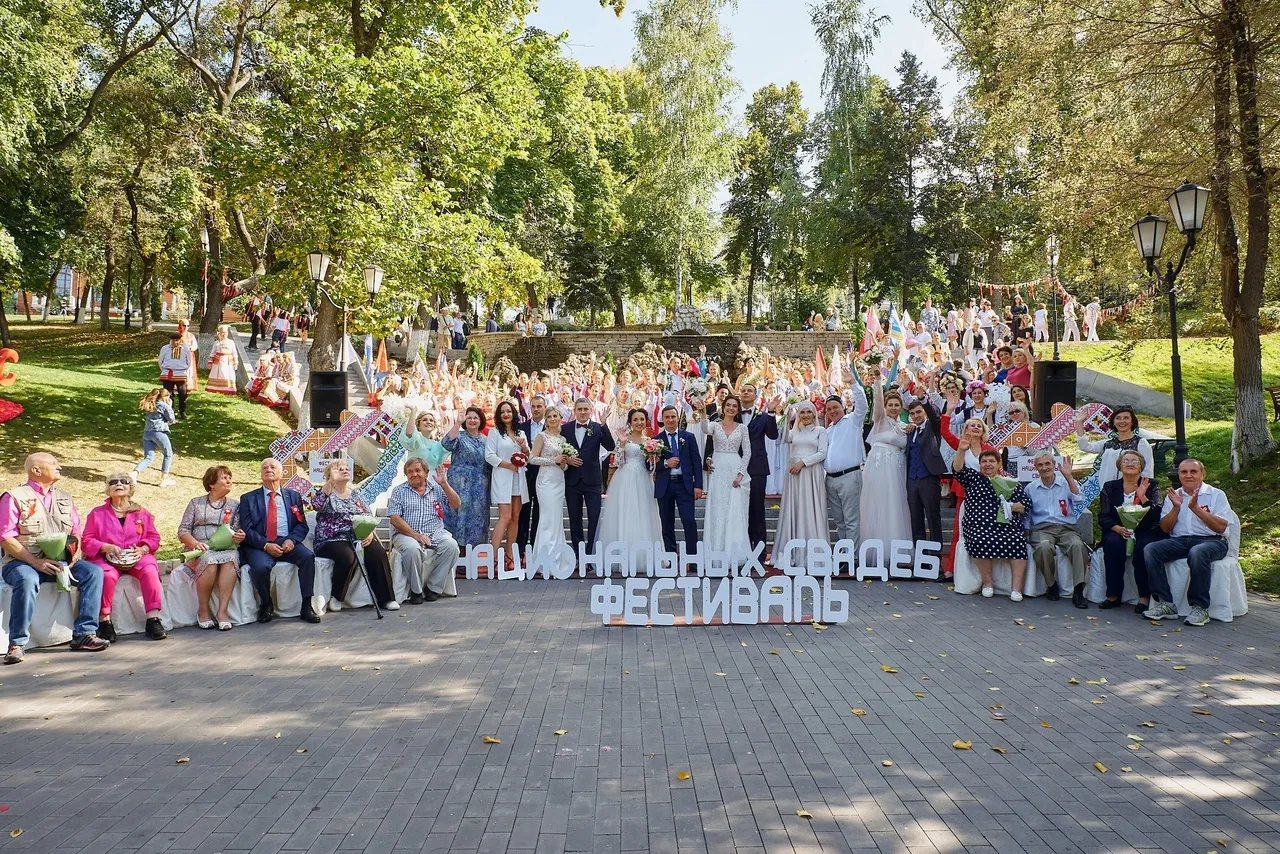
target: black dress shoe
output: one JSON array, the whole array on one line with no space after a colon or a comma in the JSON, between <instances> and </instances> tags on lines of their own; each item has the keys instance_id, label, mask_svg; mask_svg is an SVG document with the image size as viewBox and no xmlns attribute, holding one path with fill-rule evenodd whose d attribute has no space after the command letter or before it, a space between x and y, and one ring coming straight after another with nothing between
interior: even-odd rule
<instances>
[{"instance_id":1,"label":"black dress shoe","mask_svg":"<svg viewBox=\"0 0 1280 854\"><path fill-rule=\"evenodd\" d=\"M263 605L265 606L260 606L257 619L258 622L263 624L268 623L273 619L273 616L270 605Z\"/></svg>"},{"instance_id":2,"label":"black dress shoe","mask_svg":"<svg viewBox=\"0 0 1280 854\"><path fill-rule=\"evenodd\" d=\"M433 602L440 598L441 595L429 589L425 589L422 595L424 600L428 602Z\"/></svg>"},{"instance_id":3,"label":"black dress shoe","mask_svg":"<svg viewBox=\"0 0 1280 854\"><path fill-rule=\"evenodd\" d=\"M1151 607L1150 604L1139 602L1134 607L1134 612L1136 615L1145 617L1145 612Z\"/></svg>"},{"instance_id":4,"label":"black dress shoe","mask_svg":"<svg viewBox=\"0 0 1280 854\"><path fill-rule=\"evenodd\" d=\"M1118 599L1114 600L1109 599L1105 599L1100 603L1098 603L1098 608L1102 610L1107 610L1117 608L1123 605L1124 603Z\"/></svg>"},{"instance_id":5,"label":"black dress shoe","mask_svg":"<svg viewBox=\"0 0 1280 854\"><path fill-rule=\"evenodd\" d=\"M1089 604L1084 595L1084 585L1080 584L1073 590L1072 602L1074 606L1079 609L1089 609Z\"/></svg>"},{"instance_id":6,"label":"black dress shoe","mask_svg":"<svg viewBox=\"0 0 1280 854\"><path fill-rule=\"evenodd\" d=\"M408 600L408 604L421 604L426 601L422 593L412 593L411 594Z\"/></svg>"},{"instance_id":7,"label":"black dress shoe","mask_svg":"<svg viewBox=\"0 0 1280 854\"><path fill-rule=\"evenodd\" d=\"M304 603L300 613L300 619L305 622L316 624L321 622L320 616L316 614L309 603Z\"/></svg>"},{"instance_id":8,"label":"black dress shoe","mask_svg":"<svg viewBox=\"0 0 1280 854\"><path fill-rule=\"evenodd\" d=\"M162 640L167 638L167 633L163 627L162 620L158 617L147 618L146 625L146 634L153 640Z\"/></svg>"},{"instance_id":9,"label":"black dress shoe","mask_svg":"<svg viewBox=\"0 0 1280 854\"><path fill-rule=\"evenodd\" d=\"M1060 599L1060 595L1058 587L1056 583L1048 585L1045 596L1047 601L1057 601Z\"/></svg>"},{"instance_id":10,"label":"black dress shoe","mask_svg":"<svg viewBox=\"0 0 1280 854\"><path fill-rule=\"evenodd\" d=\"M102 619L99 623L97 635L101 639L109 642L113 642L117 640L117 634L110 619Z\"/></svg>"}]
</instances>

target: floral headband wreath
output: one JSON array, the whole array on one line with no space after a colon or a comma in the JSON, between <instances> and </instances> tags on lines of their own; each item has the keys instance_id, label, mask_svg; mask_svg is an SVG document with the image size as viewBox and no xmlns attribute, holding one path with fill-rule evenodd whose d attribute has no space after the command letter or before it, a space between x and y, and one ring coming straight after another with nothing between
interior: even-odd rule
<instances>
[{"instance_id":1,"label":"floral headband wreath","mask_svg":"<svg viewBox=\"0 0 1280 854\"><path fill-rule=\"evenodd\" d=\"M957 376L951 373L946 373L939 379L939 386L944 390L953 389L959 391L964 391L964 384Z\"/></svg>"},{"instance_id":2,"label":"floral headband wreath","mask_svg":"<svg viewBox=\"0 0 1280 854\"><path fill-rule=\"evenodd\" d=\"M967 393L971 393L977 390L987 391L988 387L986 383L981 381L975 381L968 384L966 388Z\"/></svg>"}]
</instances>

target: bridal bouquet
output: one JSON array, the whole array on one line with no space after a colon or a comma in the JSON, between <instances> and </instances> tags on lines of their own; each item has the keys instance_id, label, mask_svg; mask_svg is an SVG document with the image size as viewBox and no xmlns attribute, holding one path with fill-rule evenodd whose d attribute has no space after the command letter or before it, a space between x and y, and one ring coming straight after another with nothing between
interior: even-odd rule
<instances>
[{"instance_id":1,"label":"bridal bouquet","mask_svg":"<svg viewBox=\"0 0 1280 854\"><path fill-rule=\"evenodd\" d=\"M655 438L650 438L643 444L642 449L649 464L655 466L663 460L671 456L669 446Z\"/></svg>"},{"instance_id":2,"label":"bridal bouquet","mask_svg":"<svg viewBox=\"0 0 1280 854\"><path fill-rule=\"evenodd\" d=\"M1143 506L1132 504L1125 504L1118 508L1118 515L1122 522L1128 529L1129 536L1126 541L1126 556L1133 556L1136 542L1135 537L1135 530L1145 516L1151 508L1147 506Z\"/></svg>"},{"instance_id":3,"label":"bridal bouquet","mask_svg":"<svg viewBox=\"0 0 1280 854\"><path fill-rule=\"evenodd\" d=\"M1019 483L1016 479L1000 475L990 477L990 482L995 493L1001 500L1001 506L997 513L995 522L1005 524L1012 522L1012 512L1010 508L1010 500Z\"/></svg>"},{"instance_id":4,"label":"bridal bouquet","mask_svg":"<svg viewBox=\"0 0 1280 854\"><path fill-rule=\"evenodd\" d=\"M689 394L692 398L699 399L705 398L709 390L709 384L704 378L696 377L689 380L687 386Z\"/></svg>"},{"instance_id":5,"label":"bridal bouquet","mask_svg":"<svg viewBox=\"0 0 1280 854\"><path fill-rule=\"evenodd\" d=\"M574 459L579 457L579 453L577 449L566 443L561 447L561 453L568 459Z\"/></svg>"},{"instance_id":6,"label":"bridal bouquet","mask_svg":"<svg viewBox=\"0 0 1280 854\"><path fill-rule=\"evenodd\" d=\"M527 465L528 461L527 455L523 452L517 451L511 455L510 462L518 469Z\"/></svg>"}]
</instances>

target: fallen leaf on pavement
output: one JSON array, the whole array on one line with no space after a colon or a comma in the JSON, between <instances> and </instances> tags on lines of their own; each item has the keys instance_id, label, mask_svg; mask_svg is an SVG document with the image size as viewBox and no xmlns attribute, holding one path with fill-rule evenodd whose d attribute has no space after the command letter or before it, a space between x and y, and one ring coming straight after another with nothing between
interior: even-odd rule
<instances>
[{"instance_id":1,"label":"fallen leaf on pavement","mask_svg":"<svg viewBox=\"0 0 1280 854\"><path fill-rule=\"evenodd\" d=\"M560 736L567 734L568 730L565 729L555 730L554 733L555 735Z\"/></svg>"},{"instance_id":2,"label":"fallen leaf on pavement","mask_svg":"<svg viewBox=\"0 0 1280 854\"><path fill-rule=\"evenodd\" d=\"M720 677L727 677L727 673L723 672L717 672L713 675Z\"/></svg>"},{"instance_id":3,"label":"fallen leaf on pavement","mask_svg":"<svg viewBox=\"0 0 1280 854\"><path fill-rule=\"evenodd\" d=\"M1153 722L1147 721L1140 722L1140 726L1148 728L1153 728L1157 725Z\"/></svg>"},{"instance_id":4,"label":"fallen leaf on pavement","mask_svg":"<svg viewBox=\"0 0 1280 854\"><path fill-rule=\"evenodd\" d=\"M1056 663L1056 659L1048 657L1042 657L1041 660L1046 663Z\"/></svg>"},{"instance_id":5,"label":"fallen leaf on pavement","mask_svg":"<svg viewBox=\"0 0 1280 854\"><path fill-rule=\"evenodd\" d=\"M1173 665L1173 670L1177 671L1181 671L1186 670L1186 666L1184 665L1175 665L1174 667Z\"/></svg>"},{"instance_id":6,"label":"fallen leaf on pavement","mask_svg":"<svg viewBox=\"0 0 1280 854\"><path fill-rule=\"evenodd\" d=\"M865 709L855 708L856 709L851 709L851 713L856 716L865 716L867 713Z\"/></svg>"},{"instance_id":7,"label":"fallen leaf on pavement","mask_svg":"<svg viewBox=\"0 0 1280 854\"><path fill-rule=\"evenodd\" d=\"M881 668L883 672L893 674L898 672L896 668L891 667L891 666L886 664L882 664Z\"/></svg>"},{"instance_id":8,"label":"fallen leaf on pavement","mask_svg":"<svg viewBox=\"0 0 1280 854\"><path fill-rule=\"evenodd\" d=\"M9 833L11 838L16 838L22 835L24 831L22 828L16 828Z\"/></svg>"},{"instance_id":9,"label":"fallen leaf on pavement","mask_svg":"<svg viewBox=\"0 0 1280 854\"><path fill-rule=\"evenodd\" d=\"M924 692L914 692L914 696L918 698L923 698L926 696Z\"/></svg>"},{"instance_id":10,"label":"fallen leaf on pavement","mask_svg":"<svg viewBox=\"0 0 1280 854\"><path fill-rule=\"evenodd\" d=\"M992 746L992 750L1003 755L1003 754L1007 754L1007 748L1000 746Z\"/></svg>"},{"instance_id":11,"label":"fallen leaf on pavement","mask_svg":"<svg viewBox=\"0 0 1280 854\"><path fill-rule=\"evenodd\" d=\"M893 766L893 762L889 760L883 760L881 764L882 764L883 767L889 767Z\"/></svg>"},{"instance_id":12,"label":"fallen leaf on pavement","mask_svg":"<svg viewBox=\"0 0 1280 854\"><path fill-rule=\"evenodd\" d=\"M1039 725L1043 728L1052 728L1052 726L1049 722L1045 721L1041 721Z\"/></svg>"},{"instance_id":13,"label":"fallen leaf on pavement","mask_svg":"<svg viewBox=\"0 0 1280 854\"><path fill-rule=\"evenodd\" d=\"M1130 734L1126 736L1130 740L1136 742L1143 742L1144 738L1136 735Z\"/></svg>"},{"instance_id":14,"label":"fallen leaf on pavement","mask_svg":"<svg viewBox=\"0 0 1280 854\"><path fill-rule=\"evenodd\" d=\"M1212 713L1208 710L1204 709L1192 709L1193 714L1205 716L1211 716Z\"/></svg>"},{"instance_id":15,"label":"fallen leaf on pavement","mask_svg":"<svg viewBox=\"0 0 1280 854\"><path fill-rule=\"evenodd\" d=\"M190 762L190 757L182 757L177 759L175 764L184 764Z\"/></svg>"},{"instance_id":16,"label":"fallen leaf on pavement","mask_svg":"<svg viewBox=\"0 0 1280 854\"><path fill-rule=\"evenodd\" d=\"M795 814L799 817L807 819L811 819L812 815L807 810L801 809L797 809Z\"/></svg>"},{"instance_id":17,"label":"fallen leaf on pavement","mask_svg":"<svg viewBox=\"0 0 1280 854\"><path fill-rule=\"evenodd\" d=\"M341 667L342 672L343 671L351 671L353 667L345 665Z\"/></svg>"},{"instance_id":18,"label":"fallen leaf on pavement","mask_svg":"<svg viewBox=\"0 0 1280 854\"><path fill-rule=\"evenodd\" d=\"M779 655L780 653L775 649L771 649L768 654L775 655Z\"/></svg>"},{"instance_id":19,"label":"fallen leaf on pavement","mask_svg":"<svg viewBox=\"0 0 1280 854\"><path fill-rule=\"evenodd\" d=\"M499 744L502 742L498 738L490 736L484 736L482 740L483 744Z\"/></svg>"},{"instance_id":20,"label":"fallen leaf on pavement","mask_svg":"<svg viewBox=\"0 0 1280 854\"><path fill-rule=\"evenodd\" d=\"M1094 767L1101 773L1107 773L1108 770L1106 766L1100 762L1095 762Z\"/></svg>"},{"instance_id":21,"label":"fallen leaf on pavement","mask_svg":"<svg viewBox=\"0 0 1280 854\"><path fill-rule=\"evenodd\" d=\"M966 741L958 739L952 742L952 747L957 750L969 750L972 746L972 740Z\"/></svg>"},{"instance_id":22,"label":"fallen leaf on pavement","mask_svg":"<svg viewBox=\"0 0 1280 854\"><path fill-rule=\"evenodd\" d=\"M691 774L686 771L679 771L676 775L678 780L687 780L691 779Z\"/></svg>"},{"instance_id":23,"label":"fallen leaf on pavement","mask_svg":"<svg viewBox=\"0 0 1280 854\"><path fill-rule=\"evenodd\" d=\"M1076 685L1080 684L1078 678L1072 677L1068 679L1068 684L1072 685Z\"/></svg>"},{"instance_id":24,"label":"fallen leaf on pavement","mask_svg":"<svg viewBox=\"0 0 1280 854\"><path fill-rule=\"evenodd\" d=\"M1128 766L1124 766L1119 769L1124 773L1128 773L1132 772L1132 768Z\"/></svg>"},{"instance_id":25,"label":"fallen leaf on pavement","mask_svg":"<svg viewBox=\"0 0 1280 854\"><path fill-rule=\"evenodd\" d=\"M282 737L282 733L278 732L274 735L275 740L276 739L280 739Z\"/></svg>"}]
</instances>

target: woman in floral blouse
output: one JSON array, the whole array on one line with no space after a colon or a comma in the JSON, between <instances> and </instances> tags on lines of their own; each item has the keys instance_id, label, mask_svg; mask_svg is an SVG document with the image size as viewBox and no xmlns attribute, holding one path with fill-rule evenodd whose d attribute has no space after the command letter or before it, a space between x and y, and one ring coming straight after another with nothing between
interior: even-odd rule
<instances>
[{"instance_id":1,"label":"woman in floral blouse","mask_svg":"<svg viewBox=\"0 0 1280 854\"><path fill-rule=\"evenodd\" d=\"M360 495L351 488L351 472L348 462L338 459L326 465L324 485L313 501L316 514L314 537L314 555L331 560L334 564L328 609L332 611L341 610L347 586L359 559L353 527L353 516L371 514L370 510ZM385 610L398 610L400 606L393 595L389 558L373 532L362 540L364 569L375 596Z\"/></svg>"}]
</instances>

